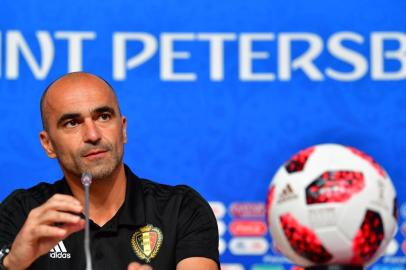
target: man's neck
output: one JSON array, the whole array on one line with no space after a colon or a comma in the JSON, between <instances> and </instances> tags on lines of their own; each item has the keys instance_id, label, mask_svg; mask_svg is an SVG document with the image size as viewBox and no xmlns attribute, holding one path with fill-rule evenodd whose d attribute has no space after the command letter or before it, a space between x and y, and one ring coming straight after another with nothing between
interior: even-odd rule
<instances>
[{"instance_id":1,"label":"man's neck","mask_svg":"<svg viewBox=\"0 0 406 270\"><path fill-rule=\"evenodd\" d=\"M111 176L105 179L97 179L93 181L90 187L90 198L89 207L90 219L101 227L114 217L124 202L126 190L126 179L124 167L122 163L112 174ZM65 177L72 191L74 197L75 197L84 205L85 198L84 193L84 189L79 178L68 177L66 174Z\"/></svg>"}]
</instances>

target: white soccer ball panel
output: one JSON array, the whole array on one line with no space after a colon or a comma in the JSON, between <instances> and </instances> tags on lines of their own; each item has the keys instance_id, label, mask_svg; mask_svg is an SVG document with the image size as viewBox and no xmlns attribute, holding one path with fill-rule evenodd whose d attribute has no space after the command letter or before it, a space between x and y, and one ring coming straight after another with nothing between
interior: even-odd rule
<instances>
[{"instance_id":1,"label":"white soccer ball panel","mask_svg":"<svg viewBox=\"0 0 406 270\"><path fill-rule=\"evenodd\" d=\"M352 254L351 245L351 241L336 228L330 228L324 229L317 230L317 235L319 236L327 250L334 255L333 259L328 263L333 264L340 264L345 263Z\"/></svg>"}]
</instances>

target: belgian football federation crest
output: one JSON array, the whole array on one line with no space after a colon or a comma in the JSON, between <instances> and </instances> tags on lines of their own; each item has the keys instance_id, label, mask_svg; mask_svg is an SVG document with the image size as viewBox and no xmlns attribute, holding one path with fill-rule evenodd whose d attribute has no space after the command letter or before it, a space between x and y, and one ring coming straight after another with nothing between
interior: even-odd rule
<instances>
[{"instance_id":1,"label":"belgian football federation crest","mask_svg":"<svg viewBox=\"0 0 406 270\"><path fill-rule=\"evenodd\" d=\"M160 229L149 224L143 227L142 227L132 235L131 239L131 243L134 251L138 257L148 263L156 256L161 246L163 239L163 235Z\"/></svg>"}]
</instances>

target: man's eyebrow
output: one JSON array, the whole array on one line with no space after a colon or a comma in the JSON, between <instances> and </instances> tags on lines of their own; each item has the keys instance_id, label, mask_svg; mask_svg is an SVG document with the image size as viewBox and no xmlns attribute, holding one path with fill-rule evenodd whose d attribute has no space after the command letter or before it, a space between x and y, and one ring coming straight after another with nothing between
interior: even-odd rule
<instances>
[{"instance_id":1,"label":"man's eyebrow","mask_svg":"<svg viewBox=\"0 0 406 270\"><path fill-rule=\"evenodd\" d=\"M108 106L101 106L103 107L99 107L93 110L93 112L98 113L103 113L107 112L114 116L116 114L114 109L112 107Z\"/></svg>"},{"instance_id":2,"label":"man's eyebrow","mask_svg":"<svg viewBox=\"0 0 406 270\"><path fill-rule=\"evenodd\" d=\"M69 119L79 118L81 115L78 113L68 113L64 114L60 117L59 118L57 122L58 127L59 126L65 121Z\"/></svg>"},{"instance_id":3,"label":"man's eyebrow","mask_svg":"<svg viewBox=\"0 0 406 270\"><path fill-rule=\"evenodd\" d=\"M58 126L62 124L65 121L69 119L73 119L81 117L81 114L79 113L68 113L64 114L58 119L57 124ZM112 107L108 106L103 106L97 108L92 111L94 113L98 113L98 114L107 112L114 116L116 115L115 111Z\"/></svg>"}]
</instances>

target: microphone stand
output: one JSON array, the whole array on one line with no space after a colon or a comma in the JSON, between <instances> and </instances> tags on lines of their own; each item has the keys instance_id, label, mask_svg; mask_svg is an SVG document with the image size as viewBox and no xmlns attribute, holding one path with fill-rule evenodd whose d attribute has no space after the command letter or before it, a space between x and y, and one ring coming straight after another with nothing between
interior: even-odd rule
<instances>
[{"instance_id":1,"label":"microphone stand","mask_svg":"<svg viewBox=\"0 0 406 270\"><path fill-rule=\"evenodd\" d=\"M92 181L92 175L86 172L82 174L81 181L84 187L85 195L85 206L84 210L85 218L85 231L84 242L84 246L86 261L86 270L92 270L92 264L90 248L90 239L89 218L89 191L90 185Z\"/></svg>"}]
</instances>

